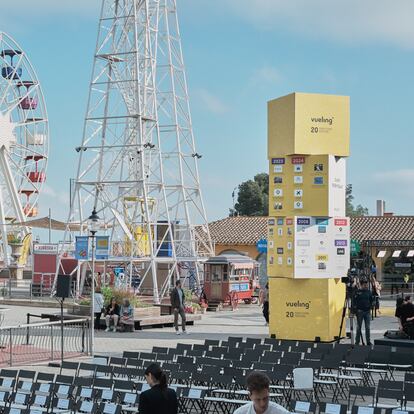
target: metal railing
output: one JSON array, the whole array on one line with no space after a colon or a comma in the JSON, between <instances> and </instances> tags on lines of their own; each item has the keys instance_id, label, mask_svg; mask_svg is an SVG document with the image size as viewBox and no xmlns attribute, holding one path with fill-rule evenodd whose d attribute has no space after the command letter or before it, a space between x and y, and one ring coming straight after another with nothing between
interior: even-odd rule
<instances>
[{"instance_id":1,"label":"metal railing","mask_svg":"<svg viewBox=\"0 0 414 414\"><path fill-rule=\"evenodd\" d=\"M61 350L62 338L61 321L53 322L37 323L6 327L0 327L0 366L6 366L27 365L36 362L61 359ZM90 329L89 320L85 318L83 319L63 320L63 357L68 358L77 357L89 354L89 343Z\"/></svg>"},{"instance_id":2,"label":"metal railing","mask_svg":"<svg viewBox=\"0 0 414 414\"><path fill-rule=\"evenodd\" d=\"M410 282L406 283L399 279L394 281L390 280L381 281L382 288L381 293L381 299L395 299L399 296L411 295L414 299L414 282Z\"/></svg>"}]
</instances>

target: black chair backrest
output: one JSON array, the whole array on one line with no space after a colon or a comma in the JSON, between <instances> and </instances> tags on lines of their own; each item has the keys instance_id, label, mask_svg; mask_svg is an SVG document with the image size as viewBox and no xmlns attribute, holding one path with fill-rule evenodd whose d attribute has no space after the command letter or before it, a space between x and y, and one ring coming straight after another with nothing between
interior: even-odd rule
<instances>
[{"instance_id":1,"label":"black chair backrest","mask_svg":"<svg viewBox=\"0 0 414 414\"><path fill-rule=\"evenodd\" d=\"M139 352L125 351L123 353L123 358L128 358L139 359L140 354Z\"/></svg>"},{"instance_id":2,"label":"black chair backrest","mask_svg":"<svg viewBox=\"0 0 414 414\"><path fill-rule=\"evenodd\" d=\"M335 412L338 414L347 414L347 405L345 404L339 404L323 402L319 402L319 412L321 413L325 413L329 412L330 413Z\"/></svg>"},{"instance_id":3,"label":"black chair backrest","mask_svg":"<svg viewBox=\"0 0 414 414\"><path fill-rule=\"evenodd\" d=\"M396 381L384 380L380 379L378 382L378 389L384 389L403 390L404 388L404 382L402 381Z\"/></svg>"}]
</instances>

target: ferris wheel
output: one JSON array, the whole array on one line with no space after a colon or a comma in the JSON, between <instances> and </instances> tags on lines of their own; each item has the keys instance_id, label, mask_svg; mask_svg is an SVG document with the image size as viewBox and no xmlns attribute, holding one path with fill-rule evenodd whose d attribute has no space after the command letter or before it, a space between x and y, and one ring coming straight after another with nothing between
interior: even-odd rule
<instances>
[{"instance_id":1,"label":"ferris wheel","mask_svg":"<svg viewBox=\"0 0 414 414\"><path fill-rule=\"evenodd\" d=\"M0 65L1 69L0 84L0 261L7 266L10 262L7 246L11 236L22 238L28 234L27 227L12 224L24 222L27 218L34 217L38 214L38 200L42 186L45 181L49 142L48 120L45 103L41 87L34 70L26 54L16 42L7 34L0 32Z\"/></svg>"}]
</instances>

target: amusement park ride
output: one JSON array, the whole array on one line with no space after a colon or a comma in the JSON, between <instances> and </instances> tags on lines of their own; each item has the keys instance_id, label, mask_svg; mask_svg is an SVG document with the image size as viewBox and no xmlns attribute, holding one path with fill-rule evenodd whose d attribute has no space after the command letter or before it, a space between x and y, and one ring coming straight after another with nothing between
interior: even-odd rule
<instances>
[{"instance_id":1,"label":"amusement park ride","mask_svg":"<svg viewBox=\"0 0 414 414\"><path fill-rule=\"evenodd\" d=\"M128 274L127 283L131 284L133 272L139 272L139 289L152 293L155 302L159 302L169 290L172 279L177 277L198 279L202 261L214 254L201 193L197 163L200 156L196 151L192 127L187 86L175 0L103 0L82 142L76 149L79 155L77 174L73 189L64 246L73 241L73 227L80 228L79 235L88 235L87 220L93 210L101 220L99 234L109 235L109 258L102 266L112 263L123 263ZM84 268L90 268L90 261L87 257L77 268L78 280Z\"/></svg>"},{"instance_id":2,"label":"amusement park ride","mask_svg":"<svg viewBox=\"0 0 414 414\"><path fill-rule=\"evenodd\" d=\"M44 182L48 156L48 120L45 103L40 85L35 72L27 56L20 46L10 37L4 33L0 32L0 65L1 69L0 84L0 268L5 268L14 265L24 266L31 244L31 235L27 226L23 224L28 217L35 217L38 213L37 202ZM17 254L14 250L16 245L24 252Z\"/></svg>"}]
</instances>

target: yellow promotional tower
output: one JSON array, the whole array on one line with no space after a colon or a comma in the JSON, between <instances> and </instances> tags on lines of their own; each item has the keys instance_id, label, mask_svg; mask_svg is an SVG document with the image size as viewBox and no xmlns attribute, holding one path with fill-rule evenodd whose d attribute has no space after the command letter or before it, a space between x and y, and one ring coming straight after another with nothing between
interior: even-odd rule
<instances>
[{"instance_id":1,"label":"yellow promotional tower","mask_svg":"<svg viewBox=\"0 0 414 414\"><path fill-rule=\"evenodd\" d=\"M294 93L268 102L269 208L268 233L268 264L270 311L269 333L281 339L332 341L338 336L345 298L345 287L339 278L346 276L349 265L349 220L345 215L346 159L349 155L349 136L350 122L349 97L317 94Z\"/></svg>"}]
</instances>

